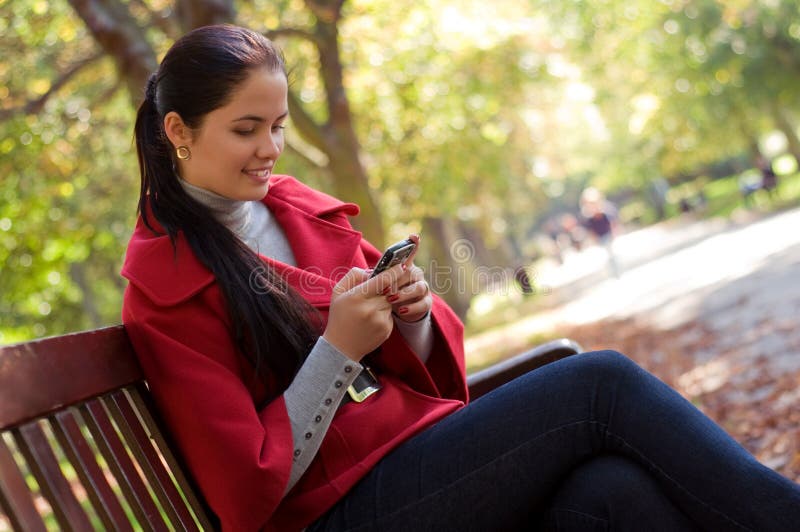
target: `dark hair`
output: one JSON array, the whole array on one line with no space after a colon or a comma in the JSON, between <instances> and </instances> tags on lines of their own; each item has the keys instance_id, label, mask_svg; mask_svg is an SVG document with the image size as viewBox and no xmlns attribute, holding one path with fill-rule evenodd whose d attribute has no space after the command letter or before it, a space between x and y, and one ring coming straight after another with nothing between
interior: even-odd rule
<instances>
[{"instance_id":1,"label":"dark hair","mask_svg":"<svg viewBox=\"0 0 800 532\"><path fill-rule=\"evenodd\" d=\"M174 110L192 130L200 127L206 114L228 103L233 92L256 67L286 74L283 59L274 44L261 34L231 25L215 25L196 29L175 42L163 59L158 70L148 80L144 100L138 110L135 127L135 139L141 177L138 211L147 227L156 232L148 217L150 212L166 232L175 246L177 235L182 232L195 255L215 276L226 303L235 344L253 365L255 374L276 396L286 388L302 364L320 333L319 313L295 291L228 228L214 218L210 210L188 195L180 183L175 168L174 150L163 129L163 116Z\"/></svg>"}]
</instances>

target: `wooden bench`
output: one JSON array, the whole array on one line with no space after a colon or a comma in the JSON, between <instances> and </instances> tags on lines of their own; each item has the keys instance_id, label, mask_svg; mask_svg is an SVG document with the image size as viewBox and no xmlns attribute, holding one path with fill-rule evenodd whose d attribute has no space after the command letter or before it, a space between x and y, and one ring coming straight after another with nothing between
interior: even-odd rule
<instances>
[{"instance_id":1,"label":"wooden bench","mask_svg":"<svg viewBox=\"0 0 800 532\"><path fill-rule=\"evenodd\" d=\"M142 374L123 326L117 326L0 347L0 528L31 532L43 530L212 530L214 519L205 507L160 426ZM552 341L468 377L473 399L523 373L557 359L580 352L580 347L568 339Z\"/></svg>"}]
</instances>

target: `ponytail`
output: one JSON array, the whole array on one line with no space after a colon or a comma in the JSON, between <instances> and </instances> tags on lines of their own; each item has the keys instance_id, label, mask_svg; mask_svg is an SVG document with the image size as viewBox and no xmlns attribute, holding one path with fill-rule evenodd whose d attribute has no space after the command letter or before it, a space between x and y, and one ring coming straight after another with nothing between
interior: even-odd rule
<instances>
[{"instance_id":1,"label":"ponytail","mask_svg":"<svg viewBox=\"0 0 800 532\"><path fill-rule=\"evenodd\" d=\"M319 313L229 229L215 218L209 209L189 196L180 184L175 168L173 149L163 130L163 114L167 106L161 102L160 80L157 72L148 79L145 97L138 110L135 125L135 141L140 170L141 183L138 211L145 225L153 232L157 232L150 219L151 213L170 238L174 248L179 233L183 234L198 260L213 273L224 297L230 319L231 334L237 348L250 362L257 377L271 393L269 400L282 393L294 377L321 333L322 325Z\"/></svg>"}]
</instances>

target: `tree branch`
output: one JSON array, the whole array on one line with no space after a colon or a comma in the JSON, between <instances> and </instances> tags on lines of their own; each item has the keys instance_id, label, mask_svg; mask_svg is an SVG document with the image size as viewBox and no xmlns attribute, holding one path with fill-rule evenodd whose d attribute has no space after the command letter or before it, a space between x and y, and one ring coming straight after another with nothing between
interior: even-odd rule
<instances>
[{"instance_id":1,"label":"tree branch","mask_svg":"<svg viewBox=\"0 0 800 532\"><path fill-rule=\"evenodd\" d=\"M325 139L322 126L318 125L305 110L294 92L290 90L288 96L288 101L291 119L294 126L306 142L323 153L327 154L329 150L328 144Z\"/></svg>"},{"instance_id":2,"label":"tree branch","mask_svg":"<svg viewBox=\"0 0 800 532\"><path fill-rule=\"evenodd\" d=\"M155 11L142 0L131 0L130 4L143 11L147 14L148 22L153 26L158 28L168 36L175 39L180 35L180 29L174 18L174 10L169 8L159 11Z\"/></svg>"},{"instance_id":3,"label":"tree branch","mask_svg":"<svg viewBox=\"0 0 800 532\"><path fill-rule=\"evenodd\" d=\"M18 107L0 110L0 121L4 121L17 114L36 114L41 112L49 98L53 95L80 71L87 66L95 62L103 57L104 53L99 53L83 59L75 63L64 72L53 82L48 90L38 98L30 100L23 105Z\"/></svg>"},{"instance_id":4,"label":"tree branch","mask_svg":"<svg viewBox=\"0 0 800 532\"><path fill-rule=\"evenodd\" d=\"M121 77L126 80L131 98L135 105L141 100L144 86L150 73L156 70L158 63L154 50L147 41L144 31L131 14L126 5L117 0L69 0L72 7L85 24L103 50L114 59Z\"/></svg>"},{"instance_id":5,"label":"tree branch","mask_svg":"<svg viewBox=\"0 0 800 532\"><path fill-rule=\"evenodd\" d=\"M110 100L123 85L122 79L117 79L114 83L105 90L99 97L94 100L91 104L92 109L94 109Z\"/></svg>"},{"instance_id":6,"label":"tree branch","mask_svg":"<svg viewBox=\"0 0 800 532\"><path fill-rule=\"evenodd\" d=\"M321 152L312 146L306 143L299 137L292 140L287 140L286 145L286 149L294 155L306 162L309 165L313 167L324 168L328 167L329 158L325 153Z\"/></svg>"},{"instance_id":7,"label":"tree branch","mask_svg":"<svg viewBox=\"0 0 800 532\"><path fill-rule=\"evenodd\" d=\"M263 33L265 36L272 40L282 37L297 37L311 42L317 46L319 46L320 42L314 34L306 30L298 28L291 28L287 27L285 28L278 28L273 30L269 30Z\"/></svg>"}]
</instances>

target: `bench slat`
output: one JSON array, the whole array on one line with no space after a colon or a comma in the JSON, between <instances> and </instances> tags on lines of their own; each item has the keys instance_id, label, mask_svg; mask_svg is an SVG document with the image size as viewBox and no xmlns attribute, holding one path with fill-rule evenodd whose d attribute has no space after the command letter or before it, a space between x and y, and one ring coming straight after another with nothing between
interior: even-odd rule
<instances>
[{"instance_id":1,"label":"bench slat","mask_svg":"<svg viewBox=\"0 0 800 532\"><path fill-rule=\"evenodd\" d=\"M93 450L83 433L78 422L75 417L76 413L73 408L56 414L51 420L51 425L57 440L73 465L95 510L106 529L127 532L133 530L121 505L99 465Z\"/></svg>"},{"instance_id":2,"label":"bench slat","mask_svg":"<svg viewBox=\"0 0 800 532\"><path fill-rule=\"evenodd\" d=\"M133 512L144 530L166 530L167 528L154 502L142 480L139 476L134 465L113 425L101 403L94 401L81 406L81 412L98 448L108 464Z\"/></svg>"},{"instance_id":3,"label":"bench slat","mask_svg":"<svg viewBox=\"0 0 800 532\"><path fill-rule=\"evenodd\" d=\"M31 472L36 479L42 492L50 503L54 514L62 529L73 530L92 530L90 521L59 466L58 460L38 420L21 426L12 431L17 446L24 457Z\"/></svg>"},{"instance_id":4,"label":"bench slat","mask_svg":"<svg viewBox=\"0 0 800 532\"><path fill-rule=\"evenodd\" d=\"M34 532L46 532L45 524L35 507L32 497L32 493L26 483L13 457L12 453L1 434L0 436L0 506L8 518L13 529Z\"/></svg>"},{"instance_id":5,"label":"bench slat","mask_svg":"<svg viewBox=\"0 0 800 532\"><path fill-rule=\"evenodd\" d=\"M209 519L213 514L195 494L195 487L193 483L184 473L184 467L172 451L172 447L161 431L153 415L156 411L144 382L140 382L133 387L126 388L126 392L129 396L131 402L136 408L151 439L155 442L172 473L177 484L181 487L184 496L202 530L214 530L219 528Z\"/></svg>"},{"instance_id":6,"label":"bench slat","mask_svg":"<svg viewBox=\"0 0 800 532\"><path fill-rule=\"evenodd\" d=\"M159 456L146 433L142 428L140 421L130 404L124 391L120 390L102 399L124 437L146 477L150 487L157 496L162 507L169 517L174 526L180 525L183 530L198 530L190 514L184 505L175 503L181 501L181 497L168 475Z\"/></svg>"}]
</instances>

